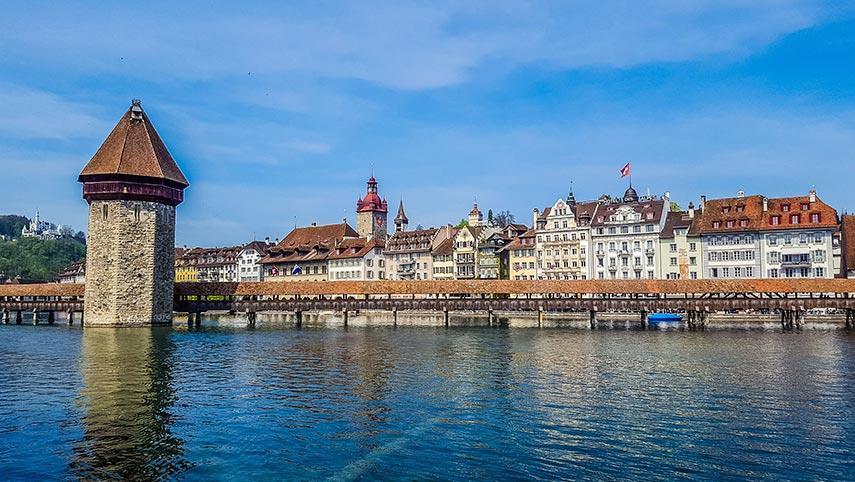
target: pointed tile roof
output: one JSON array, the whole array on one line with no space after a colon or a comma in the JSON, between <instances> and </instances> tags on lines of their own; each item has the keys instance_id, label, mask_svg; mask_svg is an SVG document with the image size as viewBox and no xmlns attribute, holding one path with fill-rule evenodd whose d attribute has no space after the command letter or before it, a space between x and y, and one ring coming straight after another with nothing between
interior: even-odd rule
<instances>
[{"instance_id":1,"label":"pointed tile roof","mask_svg":"<svg viewBox=\"0 0 855 482\"><path fill-rule=\"evenodd\" d=\"M408 223L408 219L404 211L404 207L403 202L401 199L399 206L399 208L397 214L395 218L395 222L398 223L406 224Z\"/></svg>"},{"instance_id":2,"label":"pointed tile roof","mask_svg":"<svg viewBox=\"0 0 855 482\"><path fill-rule=\"evenodd\" d=\"M141 107L139 100L134 100L130 108L122 117L99 149L80 174L79 181L84 182L91 179L107 177L117 177L146 178L166 181L181 188L187 187L189 183L172 157L147 116Z\"/></svg>"}]
</instances>

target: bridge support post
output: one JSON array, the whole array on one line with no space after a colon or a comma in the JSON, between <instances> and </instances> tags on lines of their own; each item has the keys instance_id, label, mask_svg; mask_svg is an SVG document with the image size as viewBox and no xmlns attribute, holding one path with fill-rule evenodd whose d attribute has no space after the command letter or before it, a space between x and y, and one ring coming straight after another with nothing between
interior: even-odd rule
<instances>
[{"instance_id":1,"label":"bridge support post","mask_svg":"<svg viewBox=\"0 0 855 482\"><path fill-rule=\"evenodd\" d=\"M302 311L295 311L294 314L295 323L297 327L301 327L302 325L302 318L303 314Z\"/></svg>"},{"instance_id":2,"label":"bridge support post","mask_svg":"<svg viewBox=\"0 0 855 482\"><path fill-rule=\"evenodd\" d=\"M194 317L194 326L198 328L199 326L200 328L201 324L202 312L196 312L195 316Z\"/></svg>"},{"instance_id":3,"label":"bridge support post","mask_svg":"<svg viewBox=\"0 0 855 482\"><path fill-rule=\"evenodd\" d=\"M852 310L848 308L845 311L845 326L847 329L852 327L853 320L852 319L853 314L853 310Z\"/></svg>"},{"instance_id":4,"label":"bridge support post","mask_svg":"<svg viewBox=\"0 0 855 482\"><path fill-rule=\"evenodd\" d=\"M640 320L641 326L642 328L646 328L647 322L647 311L646 309L642 309L640 313Z\"/></svg>"},{"instance_id":5,"label":"bridge support post","mask_svg":"<svg viewBox=\"0 0 855 482\"><path fill-rule=\"evenodd\" d=\"M398 315L398 311L397 308L393 308L392 310L393 326L397 326Z\"/></svg>"},{"instance_id":6,"label":"bridge support post","mask_svg":"<svg viewBox=\"0 0 855 482\"><path fill-rule=\"evenodd\" d=\"M67 321L69 326L72 326L74 321L74 314L73 310L69 309L67 312Z\"/></svg>"},{"instance_id":7,"label":"bridge support post","mask_svg":"<svg viewBox=\"0 0 855 482\"><path fill-rule=\"evenodd\" d=\"M590 328L594 329L596 328L597 320L597 313L596 308L590 310L589 317Z\"/></svg>"},{"instance_id":8,"label":"bridge support post","mask_svg":"<svg viewBox=\"0 0 855 482\"><path fill-rule=\"evenodd\" d=\"M34 326L38 325L38 317L39 313L37 309L34 309L32 315L32 325L34 325Z\"/></svg>"},{"instance_id":9,"label":"bridge support post","mask_svg":"<svg viewBox=\"0 0 855 482\"><path fill-rule=\"evenodd\" d=\"M187 314L188 320L188 322L187 320L188 327L193 327L194 323L193 317L194 319L194 313L192 312L188 312Z\"/></svg>"},{"instance_id":10,"label":"bridge support post","mask_svg":"<svg viewBox=\"0 0 855 482\"><path fill-rule=\"evenodd\" d=\"M78 313L80 313L80 324L82 328L84 325L84 312L82 311Z\"/></svg>"},{"instance_id":11,"label":"bridge support post","mask_svg":"<svg viewBox=\"0 0 855 482\"><path fill-rule=\"evenodd\" d=\"M342 311L343 322L344 326L348 326L348 318L349 314L347 308L343 308Z\"/></svg>"},{"instance_id":12,"label":"bridge support post","mask_svg":"<svg viewBox=\"0 0 855 482\"><path fill-rule=\"evenodd\" d=\"M22 321L23 315L21 310L18 310L17 312L16 310L15 323L18 325L22 324Z\"/></svg>"},{"instance_id":13,"label":"bridge support post","mask_svg":"<svg viewBox=\"0 0 855 482\"><path fill-rule=\"evenodd\" d=\"M2 309L2 314L0 314L0 318L2 318L2 323L5 324L9 324L9 312L4 308ZM849 324L848 310L847 311L847 328Z\"/></svg>"},{"instance_id":14,"label":"bridge support post","mask_svg":"<svg viewBox=\"0 0 855 482\"><path fill-rule=\"evenodd\" d=\"M449 311L447 307L443 309L444 325L446 327L450 326L449 325Z\"/></svg>"},{"instance_id":15,"label":"bridge support post","mask_svg":"<svg viewBox=\"0 0 855 482\"><path fill-rule=\"evenodd\" d=\"M538 327L541 328L544 320L544 309L541 305L538 308Z\"/></svg>"},{"instance_id":16,"label":"bridge support post","mask_svg":"<svg viewBox=\"0 0 855 482\"><path fill-rule=\"evenodd\" d=\"M53 325L55 322L55 313L52 309L51 311L48 311L48 323L49 325Z\"/></svg>"},{"instance_id":17,"label":"bridge support post","mask_svg":"<svg viewBox=\"0 0 855 482\"><path fill-rule=\"evenodd\" d=\"M488 312L487 310L488 316L488 322L489 326L493 326L494 322L494 314L492 308L488 308Z\"/></svg>"}]
</instances>

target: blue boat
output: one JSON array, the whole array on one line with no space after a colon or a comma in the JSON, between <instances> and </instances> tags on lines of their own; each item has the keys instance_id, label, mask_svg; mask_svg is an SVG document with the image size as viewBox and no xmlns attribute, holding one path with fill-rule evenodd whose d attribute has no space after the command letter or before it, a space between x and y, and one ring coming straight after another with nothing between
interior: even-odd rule
<instances>
[{"instance_id":1,"label":"blue boat","mask_svg":"<svg viewBox=\"0 0 855 482\"><path fill-rule=\"evenodd\" d=\"M676 313L652 313L648 315L647 320L650 323L668 323L679 322L683 320L683 315Z\"/></svg>"}]
</instances>

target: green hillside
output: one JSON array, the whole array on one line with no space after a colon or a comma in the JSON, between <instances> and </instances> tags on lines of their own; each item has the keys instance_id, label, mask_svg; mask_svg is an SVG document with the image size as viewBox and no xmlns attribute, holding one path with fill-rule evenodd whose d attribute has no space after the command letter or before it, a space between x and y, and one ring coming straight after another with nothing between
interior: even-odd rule
<instances>
[{"instance_id":1,"label":"green hillside","mask_svg":"<svg viewBox=\"0 0 855 482\"><path fill-rule=\"evenodd\" d=\"M52 281L62 269L73 262L80 261L86 256L86 246L78 240L73 238L65 238L53 240L41 240L34 238L23 238L15 240L0 241L0 273L4 273L10 279L20 275L24 279L42 281Z\"/></svg>"}]
</instances>

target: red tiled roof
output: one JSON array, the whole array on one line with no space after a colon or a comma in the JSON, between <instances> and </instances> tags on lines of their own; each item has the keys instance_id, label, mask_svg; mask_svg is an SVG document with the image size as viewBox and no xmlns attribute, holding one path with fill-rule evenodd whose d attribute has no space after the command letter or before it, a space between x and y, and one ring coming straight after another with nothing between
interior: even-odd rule
<instances>
[{"instance_id":1,"label":"red tiled roof","mask_svg":"<svg viewBox=\"0 0 855 482\"><path fill-rule=\"evenodd\" d=\"M326 259L334 247L346 238L359 238L359 234L346 223L339 223L330 225L314 226L295 228L278 244L270 248L267 255L260 260L260 264L269 264L287 262L321 261Z\"/></svg>"},{"instance_id":2,"label":"red tiled roof","mask_svg":"<svg viewBox=\"0 0 855 482\"><path fill-rule=\"evenodd\" d=\"M122 117L93 157L80 174L79 181L84 182L93 176L126 176L151 178L169 181L181 187L187 187L189 183L165 146L146 114L137 106L132 106ZM135 107L139 108L140 120L132 119L132 111Z\"/></svg>"},{"instance_id":3,"label":"red tiled roof","mask_svg":"<svg viewBox=\"0 0 855 482\"><path fill-rule=\"evenodd\" d=\"M816 228L833 228L837 226L837 214L835 210L816 197L814 202L810 202L810 195L781 198L768 198L767 208L764 212L764 198L760 194L740 197L707 200L704 205L702 211L696 213L696 218L691 229L691 234L707 234L737 232ZM792 224L790 218L794 215L799 215L799 224ZM812 214L819 214L819 222L811 223ZM772 224L776 216L779 224ZM808 209L801 209L804 204ZM789 210L785 211L786 206Z\"/></svg>"}]
</instances>

